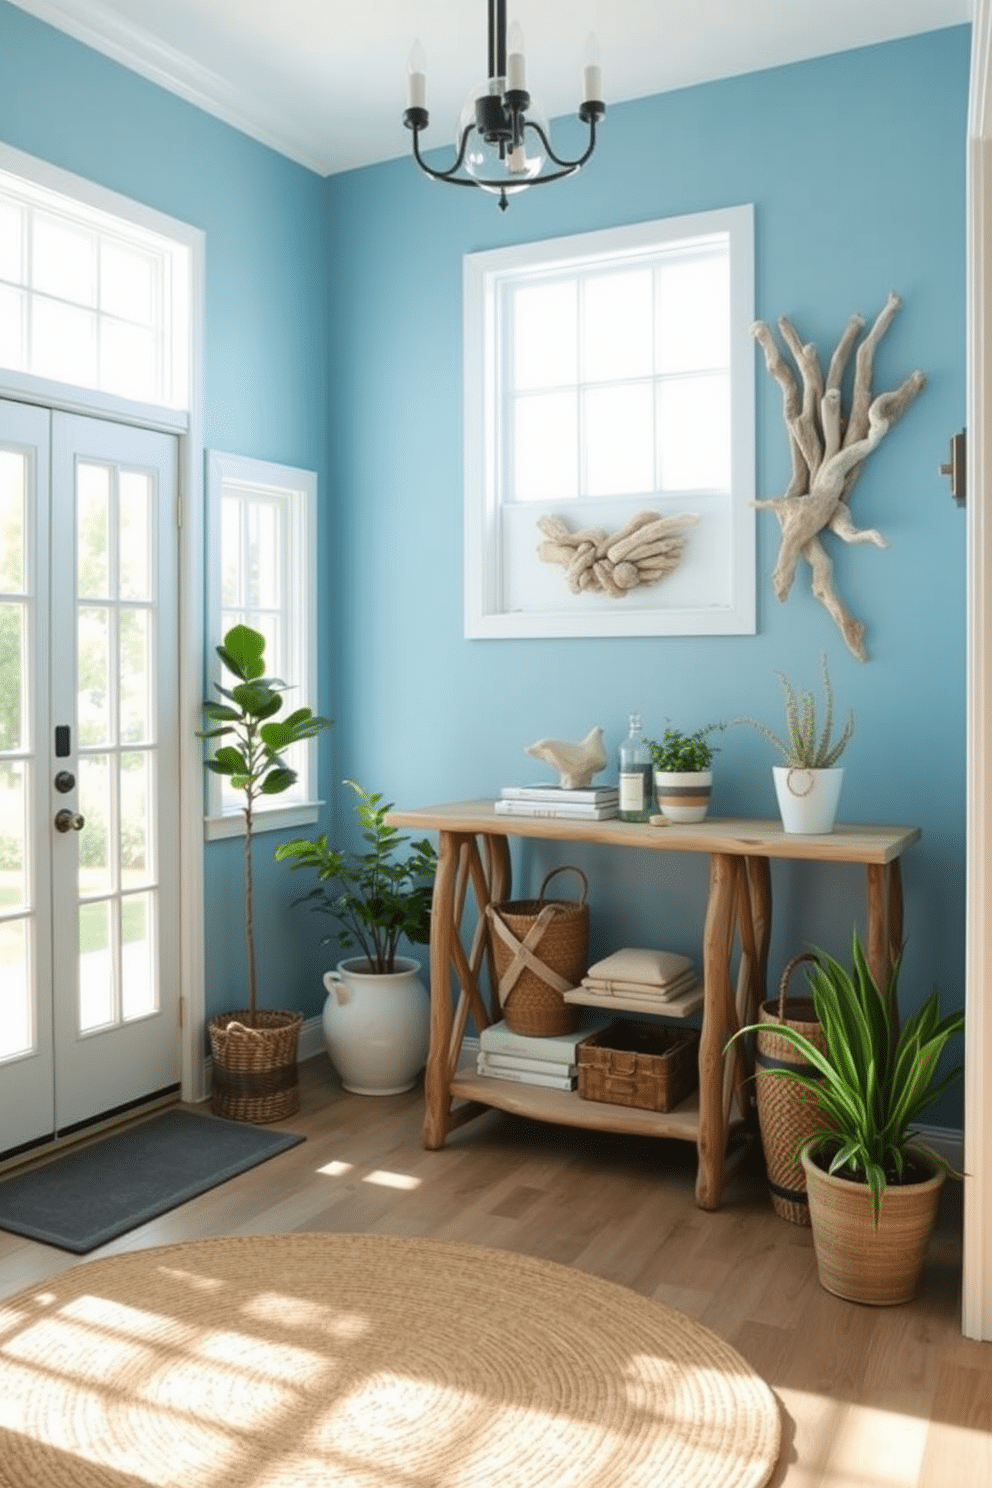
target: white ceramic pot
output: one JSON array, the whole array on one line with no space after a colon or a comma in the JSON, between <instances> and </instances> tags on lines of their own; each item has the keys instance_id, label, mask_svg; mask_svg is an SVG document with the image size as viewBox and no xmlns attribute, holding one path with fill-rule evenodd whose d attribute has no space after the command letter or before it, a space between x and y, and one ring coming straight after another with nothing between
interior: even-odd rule
<instances>
[{"instance_id":1,"label":"white ceramic pot","mask_svg":"<svg viewBox=\"0 0 992 1488\"><path fill-rule=\"evenodd\" d=\"M666 819L674 823L692 823L702 821L707 814L712 790L712 770L678 772L654 770L655 793L659 808Z\"/></svg>"},{"instance_id":2,"label":"white ceramic pot","mask_svg":"<svg viewBox=\"0 0 992 1488\"><path fill-rule=\"evenodd\" d=\"M833 831L843 776L843 766L827 769L809 769L781 766L773 766L773 775L779 808L785 832L790 834L823 835Z\"/></svg>"},{"instance_id":3,"label":"white ceramic pot","mask_svg":"<svg viewBox=\"0 0 992 1488\"><path fill-rule=\"evenodd\" d=\"M340 961L336 970L326 972L323 979L327 994L322 1017L325 1042L330 1058L346 1090L363 1095L395 1094L412 1088L424 1066L429 1044L430 1016L429 994L420 978L420 965L412 959L396 957L394 973L377 973L369 969L369 962L364 957Z\"/></svg>"}]
</instances>

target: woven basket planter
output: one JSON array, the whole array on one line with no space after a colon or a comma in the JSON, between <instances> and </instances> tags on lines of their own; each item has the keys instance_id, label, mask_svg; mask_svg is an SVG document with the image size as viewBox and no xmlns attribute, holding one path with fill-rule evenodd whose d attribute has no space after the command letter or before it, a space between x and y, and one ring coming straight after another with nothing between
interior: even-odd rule
<instances>
[{"instance_id":1,"label":"woven basket planter","mask_svg":"<svg viewBox=\"0 0 992 1488\"><path fill-rule=\"evenodd\" d=\"M756 1036L757 1108L771 1201L777 1215L795 1224L810 1225L805 1176L799 1153L808 1136L825 1125L825 1114L811 1107L807 1093L788 1079L760 1077L762 1069L788 1068L804 1074L817 1075L815 1068L804 1061L796 1049L783 1038L762 1028ZM762 1004L759 1010L759 1024L782 1024L805 1036L819 1051L826 1053L826 1040L811 999L786 997L789 980L796 967L804 961L817 961L813 953L803 953L791 959L782 973L778 1000Z\"/></svg>"},{"instance_id":2,"label":"woven basket planter","mask_svg":"<svg viewBox=\"0 0 992 1488\"><path fill-rule=\"evenodd\" d=\"M847 1300L878 1306L894 1305L910 1301L916 1295L930 1238L935 1224L939 1197L945 1175L938 1171L921 1182L886 1186L878 1230L874 1230L870 1192L866 1184L830 1175L817 1164L805 1147L801 1157L805 1173L819 1280L825 1290Z\"/></svg>"},{"instance_id":3,"label":"woven basket planter","mask_svg":"<svg viewBox=\"0 0 992 1488\"><path fill-rule=\"evenodd\" d=\"M294 1113L299 1106L297 1053L299 1034L303 1021L303 1013L259 1009L253 1019L248 1009L220 1015L209 1020L208 1027L213 1065L211 1096L211 1108L214 1113L231 1119L263 1124L279 1120Z\"/></svg>"},{"instance_id":4,"label":"woven basket planter","mask_svg":"<svg viewBox=\"0 0 992 1488\"><path fill-rule=\"evenodd\" d=\"M491 948L498 981L498 997L506 1025L515 1033L531 1036L549 1036L574 1032L580 1023L580 1007L564 1001L563 993L578 986L587 969L589 914L586 898L588 883L585 875L579 868L562 866L546 874L537 899L505 902L487 906ZM544 894L550 880L562 871L577 873L582 884L580 901L548 900Z\"/></svg>"}]
</instances>

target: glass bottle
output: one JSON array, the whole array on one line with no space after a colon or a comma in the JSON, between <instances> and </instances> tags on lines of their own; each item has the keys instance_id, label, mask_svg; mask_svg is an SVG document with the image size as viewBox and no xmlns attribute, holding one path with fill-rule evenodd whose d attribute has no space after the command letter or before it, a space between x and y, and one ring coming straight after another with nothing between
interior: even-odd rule
<instances>
[{"instance_id":1,"label":"glass bottle","mask_svg":"<svg viewBox=\"0 0 992 1488\"><path fill-rule=\"evenodd\" d=\"M628 735L621 743L619 749L619 816L621 820L639 822L647 821L652 813L653 805L653 767L650 754L642 734L641 717L637 714L630 714Z\"/></svg>"}]
</instances>

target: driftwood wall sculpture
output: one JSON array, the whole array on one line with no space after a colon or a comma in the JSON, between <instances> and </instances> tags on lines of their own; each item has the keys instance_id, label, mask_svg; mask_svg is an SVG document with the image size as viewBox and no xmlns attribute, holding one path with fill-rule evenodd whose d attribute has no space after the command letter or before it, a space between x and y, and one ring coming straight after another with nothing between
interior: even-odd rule
<instances>
[{"instance_id":1,"label":"driftwood wall sculpture","mask_svg":"<svg viewBox=\"0 0 992 1488\"><path fill-rule=\"evenodd\" d=\"M772 582L779 601L784 601L792 586L800 556L810 565L812 592L831 614L851 652L861 660L867 660L863 624L845 607L834 589L832 562L820 538L826 528L846 542L887 546L887 541L876 529L855 527L850 510L850 495L864 462L926 383L922 371L911 372L898 389L872 397L871 386L875 351L901 304L900 297L893 292L856 351L850 413L843 417L841 385L850 357L865 323L860 315L852 315L835 349L824 381L815 345L803 343L794 326L784 316L778 320L779 331L794 360L802 382L802 392L767 323L757 320L751 331L764 352L767 369L782 389L785 422L790 440L792 476L784 497L756 501L755 506L775 512L781 526L781 543Z\"/></svg>"}]
</instances>

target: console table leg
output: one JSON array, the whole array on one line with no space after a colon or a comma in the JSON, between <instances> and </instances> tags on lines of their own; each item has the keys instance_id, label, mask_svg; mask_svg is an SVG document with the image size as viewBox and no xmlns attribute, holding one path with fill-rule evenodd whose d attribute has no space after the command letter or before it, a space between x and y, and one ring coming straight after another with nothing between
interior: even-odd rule
<instances>
[{"instance_id":1,"label":"console table leg","mask_svg":"<svg viewBox=\"0 0 992 1488\"><path fill-rule=\"evenodd\" d=\"M696 1200L699 1207L710 1210L718 1208L721 1200L723 1171L727 1134L723 1111L724 1045L726 1034L726 1011L733 998L729 965L735 921L735 905L738 881L734 856L714 852L710 861L710 886L703 940L704 998L699 1057L699 1096L698 1165L696 1185Z\"/></svg>"},{"instance_id":2,"label":"console table leg","mask_svg":"<svg viewBox=\"0 0 992 1488\"><path fill-rule=\"evenodd\" d=\"M453 939L458 933L455 917L455 895L462 838L460 834L441 830L438 839L438 859L432 899L432 921L430 943L430 993L431 1015L430 1045L425 1070L425 1110L422 1138L425 1148L433 1150L443 1147L450 1128L449 1052L452 1029L450 972Z\"/></svg>"}]
</instances>

